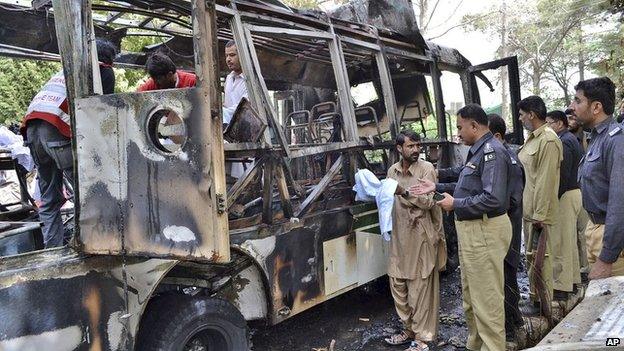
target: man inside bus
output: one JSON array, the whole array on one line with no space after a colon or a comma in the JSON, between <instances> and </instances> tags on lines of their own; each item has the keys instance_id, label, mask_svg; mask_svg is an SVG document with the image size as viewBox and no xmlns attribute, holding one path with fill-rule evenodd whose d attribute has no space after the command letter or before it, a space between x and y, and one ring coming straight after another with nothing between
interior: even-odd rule
<instances>
[{"instance_id":1,"label":"man inside bus","mask_svg":"<svg viewBox=\"0 0 624 351\"><path fill-rule=\"evenodd\" d=\"M146 63L146 70L150 77L146 82L139 86L138 92L166 89L181 88L194 87L196 83L196 75L192 73L178 70L174 62L166 55L162 53L156 52L149 57Z\"/></svg>"},{"instance_id":2,"label":"man inside bus","mask_svg":"<svg viewBox=\"0 0 624 351\"><path fill-rule=\"evenodd\" d=\"M224 89L223 112L223 124L224 128L230 123L239 104L243 98L249 99L246 84L246 79L242 71L237 49L235 42L231 40L226 43L225 48L226 65L231 72L226 76ZM245 168L242 162L230 162L229 175L235 178L239 178L243 175Z\"/></svg>"},{"instance_id":3,"label":"man inside bus","mask_svg":"<svg viewBox=\"0 0 624 351\"><path fill-rule=\"evenodd\" d=\"M223 120L224 126L229 124L236 110L236 109L243 97L248 99L248 94L246 84L246 79L242 71L237 49L235 42L231 40L226 43L225 48L226 65L231 72L226 76L224 90L225 91L223 105Z\"/></svg>"},{"instance_id":4,"label":"man inside bus","mask_svg":"<svg viewBox=\"0 0 624 351\"><path fill-rule=\"evenodd\" d=\"M39 218L43 224L43 233L44 247L48 248L62 246L70 239L66 236L61 215L61 208L66 200L63 190L65 176L69 184L73 184L73 157L71 143L71 132L69 109L66 92L66 86L64 74L62 70L54 75L43 87L33 99L22 122L20 131L38 169L38 185L41 196L41 204L38 209ZM96 43L103 94L114 94L115 78L112 66L116 51L115 47L110 42L98 39Z\"/></svg>"}]
</instances>

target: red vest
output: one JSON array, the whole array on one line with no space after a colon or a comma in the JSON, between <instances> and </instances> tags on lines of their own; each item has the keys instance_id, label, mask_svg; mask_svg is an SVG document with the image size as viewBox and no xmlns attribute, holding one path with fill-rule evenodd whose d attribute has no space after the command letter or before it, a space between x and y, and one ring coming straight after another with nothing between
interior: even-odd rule
<instances>
[{"instance_id":1,"label":"red vest","mask_svg":"<svg viewBox=\"0 0 624 351\"><path fill-rule=\"evenodd\" d=\"M63 136L71 137L70 119L67 100L65 78L62 70L52 77L32 100L28 108L26 115L23 120L20 130L21 134L26 138L26 125L29 120L36 119L44 120L56 127Z\"/></svg>"}]
</instances>

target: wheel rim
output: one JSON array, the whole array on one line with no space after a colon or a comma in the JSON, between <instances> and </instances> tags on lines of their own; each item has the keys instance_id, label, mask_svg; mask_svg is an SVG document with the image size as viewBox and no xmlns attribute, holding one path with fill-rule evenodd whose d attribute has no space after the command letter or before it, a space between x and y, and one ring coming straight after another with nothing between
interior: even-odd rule
<instances>
[{"instance_id":1,"label":"wheel rim","mask_svg":"<svg viewBox=\"0 0 624 351\"><path fill-rule=\"evenodd\" d=\"M204 326L199 328L188 337L184 344L183 351L220 351L231 350L231 347L228 335L222 329L217 326Z\"/></svg>"}]
</instances>

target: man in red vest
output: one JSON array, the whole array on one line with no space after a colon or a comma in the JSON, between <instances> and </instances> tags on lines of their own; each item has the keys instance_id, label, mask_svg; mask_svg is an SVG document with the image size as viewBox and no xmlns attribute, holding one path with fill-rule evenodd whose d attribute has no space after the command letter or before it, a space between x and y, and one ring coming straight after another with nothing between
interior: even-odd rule
<instances>
[{"instance_id":1,"label":"man in red vest","mask_svg":"<svg viewBox=\"0 0 624 351\"><path fill-rule=\"evenodd\" d=\"M38 209L39 217L43 225L43 232L44 244L46 248L61 246L70 238L64 238L64 230L60 210L66 199L63 194L63 176L67 179L69 183L73 183L73 157L71 145L71 130L66 87L64 74L62 70L52 77L30 103L20 129L38 170L38 184L41 194L41 204ZM104 94L110 94L114 92L115 79L112 66L116 51L115 47L109 42L97 39L97 48L102 86Z\"/></svg>"},{"instance_id":2,"label":"man in red vest","mask_svg":"<svg viewBox=\"0 0 624 351\"><path fill-rule=\"evenodd\" d=\"M186 72L178 69L172 60L167 56L161 53L153 53L148 59L146 65L146 69L150 77L145 83L139 86L138 92L164 89L181 88L194 87L196 83L196 75L192 73Z\"/></svg>"}]
</instances>

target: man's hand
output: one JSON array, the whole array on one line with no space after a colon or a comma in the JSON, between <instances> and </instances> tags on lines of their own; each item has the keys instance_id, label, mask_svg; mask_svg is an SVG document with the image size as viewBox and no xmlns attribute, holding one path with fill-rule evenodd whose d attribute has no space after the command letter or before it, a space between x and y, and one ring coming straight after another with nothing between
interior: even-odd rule
<instances>
[{"instance_id":1,"label":"man's hand","mask_svg":"<svg viewBox=\"0 0 624 351\"><path fill-rule=\"evenodd\" d=\"M447 193L443 193L444 197L444 199L436 203L444 210L448 212L448 211L452 211L454 208L454 198L450 195Z\"/></svg>"},{"instance_id":2,"label":"man's hand","mask_svg":"<svg viewBox=\"0 0 624 351\"><path fill-rule=\"evenodd\" d=\"M417 184L412 186L408 189L411 195L416 196L430 193L434 191L435 191L435 183L429 180L425 179L418 179Z\"/></svg>"},{"instance_id":3,"label":"man's hand","mask_svg":"<svg viewBox=\"0 0 624 351\"><path fill-rule=\"evenodd\" d=\"M589 279L592 280L607 278L612 276L612 263L606 263L597 258L596 262L592 265L591 270L588 276Z\"/></svg>"}]
</instances>

